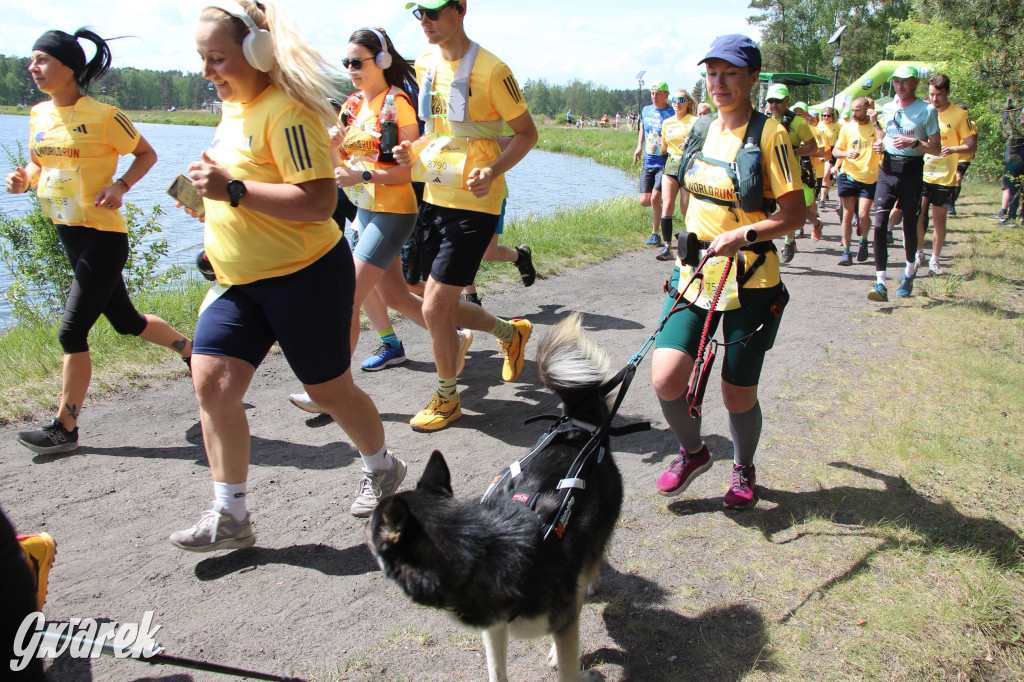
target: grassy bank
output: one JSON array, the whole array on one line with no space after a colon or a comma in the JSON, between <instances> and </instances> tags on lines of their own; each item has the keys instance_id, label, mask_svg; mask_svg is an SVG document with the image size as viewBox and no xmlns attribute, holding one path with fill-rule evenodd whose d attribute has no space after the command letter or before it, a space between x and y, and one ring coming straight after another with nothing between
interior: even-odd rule
<instances>
[{"instance_id":1,"label":"grassy bank","mask_svg":"<svg viewBox=\"0 0 1024 682\"><path fill-rule=\"evenodd\" d=\"M858 322L870 329L878 316L899 314L899 334L873 334L868 354L840 345L820 374L794 382L815 388L798 399L798 417L807 427L790 431L774 446L807 455L791 461L795 474L818 490L808 493L772 492L767 505L778 507L747 524L728 541L750 552L751 533L771 542L756 551L757 574L772 578L758 582L755 594L770 615L766 657L782 667L787 679L1023 680L1024 674L1024 516L1021 512L1024 495L1024 257L1024 229L1002 228L982 217L995 212L998 186L970 186L959 203L961 213L979 217L950 220L950 236L955 245L951 274L923 279L908 304L871 310ZM818 588L806 591L807 575L821 575ZM776 679L773 675L753 671L748 679Z\"/></svg>"},{"instance_id":2,"label":"grassy bank","mask_svg":"<svg viewBox=\"0 0 1024 682\"><path fill-rule=\"evenodd\" d=\"M594 205L561 211L549 216L512 221L506 225L504 242L510 244L530 243L537 255L535 261L540 278L554 275L567 269L595 263L636 248L644 217L643 211L635 201L620 199ZM56 334L56 326L24 324L11 328L0 336L0 423L8 423L55 410L60 388L61 351ZM90 399L125 386L138 386L167 377L185 375L185 367L168 351L134 338L119 337L102 317L89 336L94 370ZM164 318L182 332L191 335L195 327L196 312L208 285L205 280L190 277L169 290L135 301L138 310ZM481 296L501 287L519 283L519 274L510 264L484 262L478 279Z\"/></svg>"},{"instance_id":3,"label":"grassy bank","mask_svg":"<svg viewBox=\"0 0 1024 682\"><path fill-rule=\"evenodd\" d=\"M606 129L587 129L579 130L562 126L539 126L538 131L539 135L537 148L547 151L570 154L590 158L601 164L610 166L626 171L639 171L640 166L633 163L633 154L636 147L637 132Z\"/></svg>"},{"instance_id":4,"label":"grassy bank","mask_svg":"<svg viewBox=\"0 0 1024 682\"><path fill-rule=\"evenodd\" d=\"M149 123L215 127L220 122L220 115L198 110L184 110L172 111L150 110L146 111L129 111L123 112L135 123ZM30 107L0 106L0 114L15 115L29 115Z\"/></svg>"}]
</instances>

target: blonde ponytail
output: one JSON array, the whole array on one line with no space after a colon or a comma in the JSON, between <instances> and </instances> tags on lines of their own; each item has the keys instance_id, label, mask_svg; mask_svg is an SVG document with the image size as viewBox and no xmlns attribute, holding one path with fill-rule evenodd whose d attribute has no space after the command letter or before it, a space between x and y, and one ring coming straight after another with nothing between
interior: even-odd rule
<instances>
[{"instance_id":1,"label":"blonde ponytail","mask_svg":"<svg viewBox=\"0 0 1024 682\"><path fill-rule=\"evenodd\" d=\"M310 46L287 15L274 4L265 0L254 2L247 0L238 0L238 4L255 23L259 27L269 31L273 39L276 62L269 74L272 83L276 86L293 102L316 113L328 126L336 124L336 114L328 102L329 98L344 99L327 75L332 68L319 52ZM240 45L248 31L243 22L214 7L208 7L202 14L203 20L227 21L232 23L237 41Z\"/></svg>"}]
</instances>

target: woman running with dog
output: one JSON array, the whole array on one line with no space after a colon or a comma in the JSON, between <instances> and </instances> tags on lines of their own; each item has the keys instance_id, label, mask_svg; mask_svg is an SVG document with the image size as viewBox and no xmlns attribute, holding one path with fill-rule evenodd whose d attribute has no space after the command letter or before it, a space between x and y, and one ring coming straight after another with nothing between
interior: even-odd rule
<instances>
[{"instance_id":1,"label":"woman running with dog","mask_svg":"<svg viewBox=\"0 0 1024 682\"><path fill-rule=\"evenodd\" d=\"M661 151L668 154L665 170L662 176L662 207L661 228L664 245L663 249L655 256L658 261L672 260L673 217L677 195L679 196L681 214L685 220L690 195L685 188L681 189L677 177L683 146L690 129L697 118L695 114L696 102L684 89L678 89L669 100L676 115L665 120L662 125L662 134Z\"/></svg>"},{"instance_id":2,"label":"woman running with dog","mask_svg":"<svg viewBox=\"0 0 1024 682\"><path fill-rule=\"evenodd\" d=\"M349 339L355 278L351 253L331 215L338 200L327 130L335 115L323 95L332 91L324 73L324 61L292 26L280 8L270 2L226 1L204 8L195 35L204 78L212 82L225 105L211 148L188 168L195 189L204 198L205 224L204 244L222 293L201 311L196 329L193 376L214 489L214 502L193 527L170 534L169 540L181 549L200 552L252 546L255 541L246 504L246 485L250 455L250 433L242 401L257 368L275 341L308 394L341 426L361 455L363 472L359 493L350 510L356 516L368 516L381 496L393 493L404 478L407 466L388 451L381 418L372 400L354 384L351 374Z\"/></svg>"},{"instance_id":3,"label":"woman running with dog","mask_svg":"<svg viewBox=\"0 0 1024 682\"><path fill-rule=\"evenodd\" d=\"M40 207L54 225L75 274L57 336L64 351L61 402L55 419L40 429L18 433L18 442L36 453L50 454L74 451L78 445L78 419L93 375L87 335L102 314L119 334L132 335L174 350L187 360L191 354L191 342L161 318L138 313L129 297L122 273L130 252L126 222L120 211L124 196L158 160L155 151L122 112L87 95L90 84L107 72L112 58L107 42L93 32L80 27L73 35L57 30L46 31L34 44L28 69L38 89L51 99L32 107L30 119L30 162L6 176L6 190L14 195L35 188ZM121 178L113 179L119 156L133 154L133 162ZM95 56L87 62L79 38L95 44Z\"/></svg>"},{"instance_id":4,"label":"woman running with dog","mask_svg":"<svg viewBox=\"0 0 1024 682\"><path fill-rule=\"evenodd\" d=\"M721 387L734 444L732 479L722 504L732 510L756 504L754 456L763 424L757 388L765 353L772 347L788 295L781 281L778 253L770 240L787 235L802 224L805 204L799 167L788 134L782 124L752 109L750 98L761 68L761 54L752 40L736 34L717 37L702 62L706 67L708 93L718 109L717 117L703 117L690 133L695 142L706 134L698 152L686 157L685 187L692 195L687 215L688 251L679 255L662 315L667 314L677 302L674 289L685 285L693 274L698 249L714 250L702 271L707 280L688 287L682 296L697 303L672 315L657 338L652 367L653 384L665 418L681 445L679 456L657 482L657 492L667 496L679 494L712 465L711 453L702 439L699 400L688 400L688 381L705 346L701 337L712 338L719 321L723 321L725 348Z\"/></svg>"}]
</instances>

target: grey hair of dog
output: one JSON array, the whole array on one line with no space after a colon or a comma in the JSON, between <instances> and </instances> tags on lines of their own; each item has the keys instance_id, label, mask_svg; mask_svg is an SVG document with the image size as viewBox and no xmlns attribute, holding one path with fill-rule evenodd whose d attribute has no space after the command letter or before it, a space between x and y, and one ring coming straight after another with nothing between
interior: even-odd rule
<instances>
[{"instance_id":1,"label":"grey hair of dog","mask_svg":"<svg viewBox=\"0 0 1024 682\"><path fill-rule=\"evenodd\" d=\"M558 395L571 394L582 390L591 389L611 378L615 374L610 370L611 362L610 356L584 333L582 327L582 315L575 311L549 331L538 348L536 364L540 382ZM608 396L605 400L610 407L615 398Z\"/></svg>"}]
</instances>

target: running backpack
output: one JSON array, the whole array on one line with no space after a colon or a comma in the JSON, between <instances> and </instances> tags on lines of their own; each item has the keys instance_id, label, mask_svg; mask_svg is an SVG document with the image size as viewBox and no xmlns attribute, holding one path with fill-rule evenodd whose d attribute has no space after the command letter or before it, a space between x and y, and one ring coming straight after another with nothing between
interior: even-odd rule
<instances>
[{"instance_id":1,"label":"running backpack","mask_svg":"<svg viewBox=\"0 0 1024 682\"><path fill-rule=\"evenodd\" d=\"M704 156L702 151L710 126L717 117L717 113L701 117L692 127L685 142L677 179L681 187L685 187L685 175L694 161L699 160L724 169L733 183L739 206L744 212L764 211L768 213L774 212L775 202L764 197L764 178L761 166L762 155L760 145L761 134L768 117L757 111L753 111L744 137L744 143L732 162L713 159Z\"/></svg>"}]
</instances>

